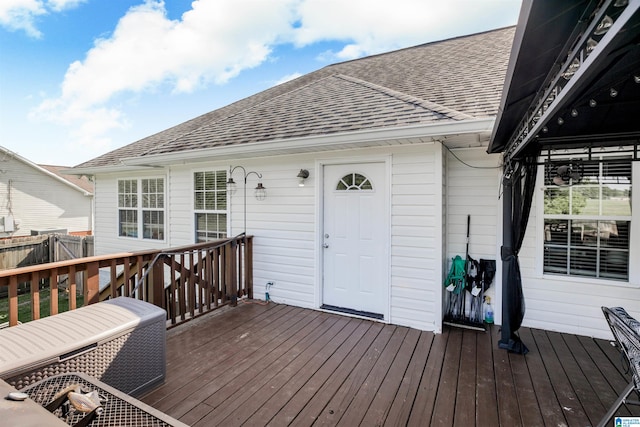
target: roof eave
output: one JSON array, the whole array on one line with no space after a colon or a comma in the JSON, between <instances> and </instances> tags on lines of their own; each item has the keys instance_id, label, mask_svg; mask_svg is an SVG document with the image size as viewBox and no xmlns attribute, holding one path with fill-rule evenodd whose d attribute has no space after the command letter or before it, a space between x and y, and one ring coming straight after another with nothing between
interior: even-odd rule
<instances>
[{"instance_id":1,"label":"roof eave","mask_svg":"<svg viewBox=\"0 0 640 427\"><path fill-rule=\"evenodd\" d=\"M478 119L459 121L447 121L443 123L434 123L393 128L374 129L326 135L310 136L303 137L209 148L142 156L122 159L117 168L111 167L105 167L99 168L101 172L115 172L143 167L159 167L179 163L229 159L241 157L260 157L323 151L338 149L358 148L375 142L401 140L418 138L427 139L432 142L443 136L461 134L467 134L485 132L491 132L496 118L491 117Z\"/></svg>"},{"instance_id":2,"label":"roof eave","mask_svg":"<svg viewBox=\"0 0 640 427\"><path fill-rule=\"evenodd\" d=\"M0 151L1 151L17 160L22 162L27 165L33 168L55 180L79 192L83 193L84 196L93 196L92 192L88 191L56 174L23 157L16 153L4 147L0 147Z\"/></svg>"}]
</instances>

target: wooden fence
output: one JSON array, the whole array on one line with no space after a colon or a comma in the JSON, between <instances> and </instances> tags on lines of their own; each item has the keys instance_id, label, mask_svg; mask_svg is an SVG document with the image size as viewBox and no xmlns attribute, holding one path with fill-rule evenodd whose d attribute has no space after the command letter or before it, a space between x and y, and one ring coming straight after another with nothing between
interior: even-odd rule
<instances>
[{"instance_id":1,"label":"wooden fence","mask_svg":"<svg viewBox=\"0 0 640 427\"><path fill-rule=\"evenodd\" d=\"M121 296L133 297L150 302L165 309L170 326L189 320L202 314L228 304L235 305L239 297L253 297L253 282L252 237L243 235L234 238L163 250L155 250L88 257L0 271L0 290L8 288L8 326L18 325L18 283L26 283L31 293L31 320L41 318L40 290L43 282L50 295L50 315L58 314L58 286L63 277L68 278L69 310L77 307L76 292L79 285L77 273L83 273L84 304L92 304L101 300ZM109 277L108 283L100 290L100 270Z\"/></svg>"},{"instance_id":2,"label":"wooden fence","mask_svg":"<svg viewBox=\"0 0 640 427\"><path fill-rule=\"evenodd\" d=\"M94 254L94 236L79 236L56 234L52 235L42 235L17 237L0 240L0 270L10 269L58 261L91 256Z\"/></svg>"},{"instance_id":3,"label":"wooden fence","mask_svg":"<svg viewBox=\"0 0 640 427\"><path fill-rule=\"evenodd\" d=\"M0 240L0 270L4 270L78 258L88 257L94 255L94 236L78 236L57 234L45 235L25 236ZM77 283L81 284L77 291L82 292L82 273L78 273ZM0 288L0 298L7 297L7 289ZM23 292L25 288L24 284L19 284L19 292ZM60 281L64 285L64 277Z\"/></svg>"}]
</instances>

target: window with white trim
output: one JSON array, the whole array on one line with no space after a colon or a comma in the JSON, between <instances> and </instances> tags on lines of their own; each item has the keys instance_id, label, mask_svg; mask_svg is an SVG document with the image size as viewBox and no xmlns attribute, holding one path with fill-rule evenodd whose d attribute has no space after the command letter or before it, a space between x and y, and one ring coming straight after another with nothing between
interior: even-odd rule
<instances>
[{"instance_id":1,"label":"window with white trim","mask_svg":"<svg viewBox=\"0 0 640 427\"><path fill-rule=\"evenodd\" d=\"M165 209L164 178L145 178L143 179L132 179L118 180L119 236L125 237L138 238L153 240L164 240L165 226Z\"/></svg>"},{"instance_id":2,"label":"window with white trim","mask_svg":"<svg viewBox=\"0 0 640 427\"><path fill-rule=\"evenodd\" d=\"M543 210L544 226L544 253L543 270L545 274L553 274L625 281L629 280L629 261L631 214L632 164L630 159L603 158L598 161L583 161L579 159L572 159L565 162L545 163L544 204ZM560 178L564 171L564 179ZM568 173L567 165L571 166Z\"/></svg>"},{"instance_id":3,"label":"window with white trim","mask_svg":"<svg viewBox=\"0 0 640 427\"><path fill-rule=\"evenodd\" d=\"M204 242L223 238L227 237L227 186L226 188L227 175L227 171L204 171L204 172L194 172L194 202L195 224L195 238L196 242Z\"/></svg>"}]
</instances>

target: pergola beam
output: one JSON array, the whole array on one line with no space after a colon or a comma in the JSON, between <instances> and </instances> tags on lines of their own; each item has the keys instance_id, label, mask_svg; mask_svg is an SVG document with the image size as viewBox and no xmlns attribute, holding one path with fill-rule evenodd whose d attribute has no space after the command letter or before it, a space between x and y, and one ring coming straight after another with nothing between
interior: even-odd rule
<instances>
[{"instance_id":1,"label":"pergola beam","mask_svg":"<svg viewBox=\"0 0 640 427\"><path fill-rule=\"evenodd\" d=\"M613 0L609 0L594 14L585 31L581 33L576 41L570 48L570 52L563 52L557 62L562 62L564 55L568 55L557 72L551 77L541 93L532 103L530 108L504 150L505 165L516 157L520 152L535 139L552 117L562 109L566 107L567 100L586 87L590 79L600 70L596 65L605 60L618 46L617 40L621 37L621 31L640 9L640 0L630 0L628 4L590 53L587 53L587 44L597 26L604 18L612 6ZM576 70L569 70L577 59L580 65ZM573 73L567 80L568 73Z\"/></svg>"}]
</instances>

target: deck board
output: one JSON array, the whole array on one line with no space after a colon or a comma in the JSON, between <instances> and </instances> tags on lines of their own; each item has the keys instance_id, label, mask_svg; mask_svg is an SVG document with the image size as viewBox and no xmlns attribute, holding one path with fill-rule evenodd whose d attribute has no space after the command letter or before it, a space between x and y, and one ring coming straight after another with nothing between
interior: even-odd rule
<instances>
[{"instance_id":1,"label":"deck board","mask_svg":"<svg viewBox=\"0 0 640 427\"><path fill-rule=\"evenodd\" d=\"M530 351L526 356L527 366L531 374L533 388L536 396L545 396L541 399L537 398L541 415L547 425L553 425L558 426L563 425L567 425L567 421L556 395L547 370L542 359L539 346L530 329L522 329L520 332L521 339L526 342Z\"/></svg>"},{"instance_id":2,"label":"deck board","mask_svg":"<svg viewBox=\"0 0 640 427\"><path fill-rule=\"evenodd\" d=\"M629 381L617 351L606 341L533 329L521 328L520 335L531 351L526 356L511 354L498 348L499 327L489 327L487 332L448 327L440 334L273 303L267 305L243 304L201 317L168 331L166 382L141 398L144 402L190 425L299 426L321 425L366 426L518 426L557 425L580 426L596 424ZM628 406L617 411L620 416L640 416L640 407Z\"/></svg>"}]
</instances>

